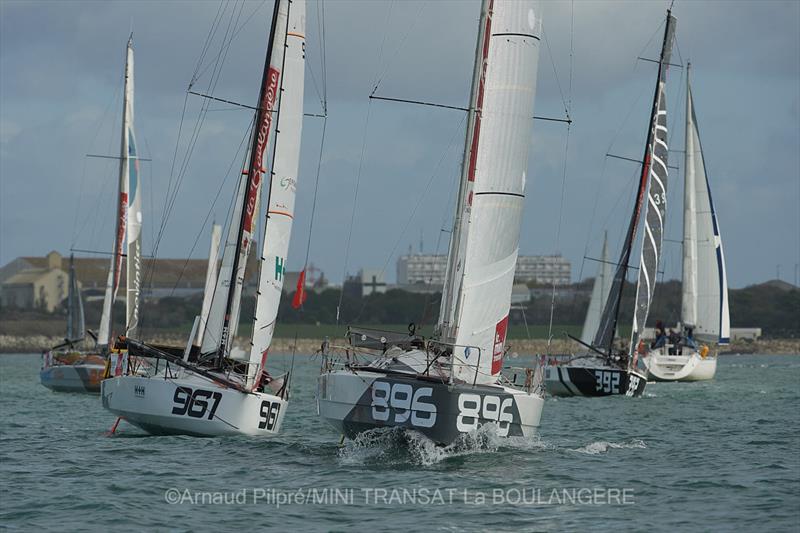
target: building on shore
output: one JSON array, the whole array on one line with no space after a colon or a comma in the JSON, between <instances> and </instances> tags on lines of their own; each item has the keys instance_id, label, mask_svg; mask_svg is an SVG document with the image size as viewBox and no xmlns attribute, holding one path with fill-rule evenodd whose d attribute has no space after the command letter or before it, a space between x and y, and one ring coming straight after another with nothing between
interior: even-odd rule
<instances>
[{"instance_id":1,"label":"building on shore","mask_svg":"<svg viewBox=\"0 0 800 533\"><path fill-rule=\"evenodd\" d=\"M0 306L23 309L40 309L51 313L67 297L69 257L53 251L43 257L19 257L0 268ZM144 268L142 296L149 301L168 297L190 298L203 296L208 259L143 258ZM85 301L100 300L104 296L110 262L109 257L74 257L76 276ZM244 291L244 295L254 295L257 285L258 267L255 253L251 253L248 259ZM328 283L320 270L309 264L305 281L306 288L321 291ZM285 271L284 291L291 292L295 291L300 272ZM126 267L123 259L120 283L123 288L126 282ZM118 299L125 301L125 291L119 291Z\"/></svg>"},{"instance_id":2,"label":"building on shore","mask_svg":"<svg viewBox=\"0 0 800 533\"><path fill-rule=\"evenodd\" d=\"M414 253L400 256L397 261L397 284L404 288L408 286L412 287L422 284L443 287L446 269L447 255ZM543 256L518 256L515 275L515 283L528 283L565 285L571 283L571 265L569 261L560 255L547 255Z\"/></svg>"}]
</instances>

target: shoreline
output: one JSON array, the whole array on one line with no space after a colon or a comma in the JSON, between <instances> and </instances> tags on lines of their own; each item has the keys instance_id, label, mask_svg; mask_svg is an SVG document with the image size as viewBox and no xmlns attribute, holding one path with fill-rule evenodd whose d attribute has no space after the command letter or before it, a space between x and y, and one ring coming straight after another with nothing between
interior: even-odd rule
<instances>
[{"instance_id":1,"label":"shoreline","mask_svg":"<svg viewBox=\"0 0 800 533\"><path fill-rule=\"evenodd\" d=\"M762 339L755 341L743 340L735 341L720 351L719 355L756 354L785 355L800 355L800 339ZM39 353L62 342L64 338L43 336L22 336L0 335L0 353ZM302 355L313 355L320 347L323 339L313 339L275 338L270 349L275 352L286 353L294 351ZM532 355L548 353L548 339L508 339L509 355ZM577 343L560 339L556 339L551 342L549 352L553 354L577 352ZM148 340L153 343L177 346L185 346L186 339L178 336L161 336Z\"/></svg>"}]
</instances>

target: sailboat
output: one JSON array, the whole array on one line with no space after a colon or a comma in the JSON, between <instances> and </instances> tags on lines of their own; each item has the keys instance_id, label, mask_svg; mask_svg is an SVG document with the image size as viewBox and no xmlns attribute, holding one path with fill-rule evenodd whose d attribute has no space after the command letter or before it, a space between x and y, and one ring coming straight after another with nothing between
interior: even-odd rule
<instances>
[{"instance_id":1,"label":"sailboat","mask_svg":"<svg viewBox=\"0 0 800 533\"><path fill-rule=\"evenodd\" d=\"M651 349L643 361L648 373L648 378L659 381L695 381L712 379L715 375L717 363L716 353L709 348L708 344L724 345L729 343L730 327L726 269L719 226L713 202L697 124L689 77L691 65L687 65L686 120L685 140L682 287L681 323L677 329L682 332L682 339L676 346L665 342L663 346Z\"/></svg>"},{"instance_id":2,"label":"sailboat","mask_svg":"<svg viewBox=\"0 0 800 533\"><path fill-rule=\"evenodd\" d=\"M483 0L481 10L460 183L439 318L433 338L424 339L410 326L408 335L350 327L344 356L335 354L325 345L322 370L318 378L317 404L320 416L345 436L353 438L360 433L377 428L398 427L422 433L436 443L446 445L489 424L501 436L531 436L539 425L544 399L535 369L520 369L521 384L502 376L511 292L518 253L533 116L541 26L538 10L531 0Z\"/></svg>"},{"instance_id":3,"label":"sailboat","mask_svg":"<svg viewBox=\"0 0 800 533\"><path fill-rule=\"evenodd\" d=\"M302 127L305 54L305 2L301 0L275 0L265 63L252 133L247 165L239 181L234 207L206 319L197 317L185 349L152 345L129 336L117 342L112 367L112 378L103 381L101 394L104 407L128 422L154 434L184 434L202 436L237 435L273 436L280 431L288 400L288 376L272 377L265 368L283 286L284 261L287 255L293 219ZM232 359L231 351L239 316L246 262L254 235L260 193L267 181L267 211L261 255L254 323L250 347L243 360ZM272 171L267 173L266 154L272 136ZM199 346L193 346L201 320L204 324Z\"/></svg>"},{"instance_id":4,"label":"sailboat","mask_svg":"<svg viewBox=\"0 0 800 533\"><path fill-rule=\"evenodd\" d=\"M66 366L58 351L63 349L65 345L55 347L45 354L45 362L40 376L42 384L54 390L100 393L100 382L107 372L106 357L108 353L113 329L113 305L116 300L120 282L123 256L127 257L126 262L126 334L135 334L139 320L139 299L142 275L141 240L142 215L139 167L133 124L134 62L132 35L127 42L124 87L118 192L114 238L99 330L96 335L90 331L96 342L94 350L66 360L72 362ZM80 302L80 327L68 333L66 346L72 349L84 338L83 311L74 271L74 258L70 257L70 308L73 302ZM71 308L72 317L76 316Z\"/></svg>"},{"instance_id":5,"label":"sailboat","mask_svg":"<svg viewBox=\"0 0 800 533\"><path fill-rule=\"evenodd\" d=\"M69 271L67 309L67 322L66 335L63 343L53 347L43 353L40 381L46 387L58 392L80 392L99 393L101 381L105 366L105 362L102 357L82 351L79 347L83 342L85 337L84 306L75 272L74 258L71 254L69 262Z\"/></svg>"},{"instance_id":6,"label":"sailboat","mask_svg":"<svg viewBox=\"0 0 800 533\"><path fill-rule=\"evenodd\" d=\"M560 396L641 396L647 383L646 376L637 370L639 354L644 351L641 339L654 293L661 253L666 207L668 169L667 120L665 85L674 37L675 20L668 9L662 46L658 63L658 73L636 198L621 254L593 341L589 343L576 339L588 352L571 357L566 362L556 361L545 368L546 389L552 394ZM642 221L644 225L638 269L631 338L628 346L619 346L616 340L621 302L638 227Z\"/></svg>"}]
</instances>

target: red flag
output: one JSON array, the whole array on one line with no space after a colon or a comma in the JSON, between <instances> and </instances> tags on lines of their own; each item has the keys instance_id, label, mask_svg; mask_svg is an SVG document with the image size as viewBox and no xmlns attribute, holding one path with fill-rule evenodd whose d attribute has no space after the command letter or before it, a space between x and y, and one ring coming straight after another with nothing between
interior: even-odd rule
<instances>
[{"instance_id":1,"label":"red flag","mask_svg":"<svg viewBox=\"0 0 800 533\"><path fill-rule=\"evenodd\" d=\"M300 308L307 299L307 295L305 291L305 280L306 272L304 268L299 275L296 289L292 303L292 307L296 309Z\"/></svg>"}]
</instances>

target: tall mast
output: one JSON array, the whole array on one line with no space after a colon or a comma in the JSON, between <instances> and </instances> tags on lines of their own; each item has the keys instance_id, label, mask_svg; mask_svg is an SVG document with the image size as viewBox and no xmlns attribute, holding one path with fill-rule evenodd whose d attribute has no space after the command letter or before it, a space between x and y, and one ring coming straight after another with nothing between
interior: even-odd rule
<instances>
[{"instance_id":1,"label":"tall mast","mask_svg":"<svg viewBox=\"0 0 800 533\"><path fill-rule=\"evenodd\" d=\"M280 72L271 66L274 39L277 25L280 0L275 0L272 21L261 85L251 140L247 173L244 183L244 202L241 207L241 215L239 219L235 249L228 287L227 297L223 315L222 332L217 351L217 366L221 367L230 341L229 336L232 328L231 321L237 285L243 282L244 272L240 272L241 257L249 244L246 240L249 236L257 209L257 201L262 182L263 164L263 156L267 146L272 119L272 113L277 94Z\"/></svg>"},{"instance_id":2,"label":"tall mast","mask_svg":"<svg viewBox=\"0 0 800 533\"><path fill-rule=\"evenodd\" d=\"M134 87L132 35L127 48L128 55L127 60L128 69L125 99L126 103L123 119L123 139L121 169L127 192L126 225L127 249L126 260L126 317L125 328L126 336L134 336L138 333L140 296L140 288L143 270L141 259L142 194L139 172L139 165L134 130Z\"/></svg>"},{"instance_id":3,"label":"tall mast","mask_svg":"<svg viewBox=\"0 0 800 533\"><path fill-rule=\"evenodd\" d=\"M667 65L669 60L674 32L674 19L671 15L671 10L668 9L662 46L659 60L657 82L655 86L647 136L644 151L643 161L634 209L632 214L612 287L595 340L593 344L601 348L605 347L609 356L613 350L613 343L618 327L619 311L633 245L636 236L638 225L646 194L652 162L651 155L656 126L655 122L658 115L660 98L666 77Z\"/></svg>"},{"instance_id":4,"label":"tall mast","mask_svg":"<svg viewBox=\"0 0 800 533\"><path fill-rule=\"evenodd\" d=\"M467 121L467 125L456 209L442 297L438 330L443 339L452 339L456 333L456 311L459 288L463 279L463 258L466 236L464 221L471 206L471 196L474 185L475 160L477 152L480 130L480 117L489 44L493 0L482 0L481 12L475 52L475 56Z\"/></svg>"},{"instance_id":5,"label":"tall mast","mask_svg":"<svg viewBox=\"0 0 800 533\"><path fill-rule=\"evenodd\" d=\"M121 267L123 252L123 243L126 233L129 185L128 181L129 149L128 125L132 119L133 75L133 48L131 35L127 43L123 101L123 114L121 138L117 209L116 214L114 246L104 300L103 311L98 339L98 345L105 346L112 344L110 337L113 331L113 304L116 299L121 273Z\"/></svg>"}]
</instances>

